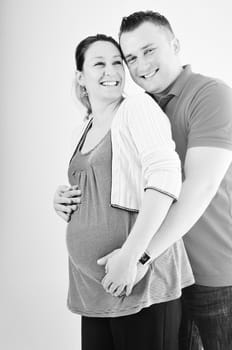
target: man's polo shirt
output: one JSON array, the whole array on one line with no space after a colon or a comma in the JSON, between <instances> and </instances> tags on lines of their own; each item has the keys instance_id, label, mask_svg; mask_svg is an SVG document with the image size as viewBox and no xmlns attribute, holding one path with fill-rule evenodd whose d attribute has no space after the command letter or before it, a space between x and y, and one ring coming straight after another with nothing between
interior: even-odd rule
<instances>
[{"instance_id":1,"label":"man's polo shirt","mask_svg":"<svg viewBox=\"0 0 232 350\"><path fill-rule=\"evenodd\" d=\"M171 123L173 138L176 144L176 149L180 157L182 164L183 180L184 178L184 164L187 149L193 147L212 147L228 149L232 151L232 90L226 84L221 81L198 74L192 73L190 66L184 66L182 72L168 90L168 95L171 95L171 100L166 104L165 112L168 116ZM197 284L209 286L221 286L232 285L232 166L230 166L215 196L206 210L203 215L193 227L184 237L185 244Z\"/></svg>"}]
</instances>

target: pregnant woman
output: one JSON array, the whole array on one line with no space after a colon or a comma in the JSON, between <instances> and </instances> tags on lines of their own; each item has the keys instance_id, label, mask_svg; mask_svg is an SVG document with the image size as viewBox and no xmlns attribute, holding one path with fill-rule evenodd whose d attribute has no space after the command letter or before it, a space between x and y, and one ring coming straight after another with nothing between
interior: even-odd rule
<instances>
[{"instance_id":1,"label":"pregnant woman","mask_svg":"<svg viewBox=\"0 0 232 350\"><path fill-rule=\"evenodd\" d=\"M68 307L71 311L82 316L82 350L128 350L132 349L177 350L180 318L180 305L179 300L182 288L194 282L191 270L182 241L177 242L160 256L155 262L151 262L145 251L152 237L164 219L173 201L178 200L181 183L180 163L175 148L168 119L151 97L144 93L125 98L123 94L125 75L122 56L119 45L113 38L99 34L85 39L75 48L77 91L80 99L87 108L88 113L77 141L77 145L69 164L68 174L70 187L61 187L57 190L54 201L55 208L68 222L66 239L69 257L69 279ZM116 287L104 285L104 279L107 269L97 263L99 259L117 248L121 264L119 273L123 278L127 275L127 283ZM139 268L145 276L132 288L127 287L134 284ZM76 208L74 195L78 193L77 188L81 190L81 203Z\"/></svg>"}]
</instances>

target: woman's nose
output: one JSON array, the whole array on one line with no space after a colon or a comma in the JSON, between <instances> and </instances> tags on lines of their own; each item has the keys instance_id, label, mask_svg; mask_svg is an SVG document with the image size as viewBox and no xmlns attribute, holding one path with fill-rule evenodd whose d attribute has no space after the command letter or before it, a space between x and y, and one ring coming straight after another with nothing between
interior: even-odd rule
<instances>
[{"instance_id":1,"label":"woman's nose","mask_svg":"<svg viewBox=\"0 0 232 350\"><path fill-rule=\"evenodd\" d=\"M106 65L104 71L104 75L108 75L109 76L116 73L114 72L116 71L114 66L110 65Z\"/></svg>"}]
</instances>

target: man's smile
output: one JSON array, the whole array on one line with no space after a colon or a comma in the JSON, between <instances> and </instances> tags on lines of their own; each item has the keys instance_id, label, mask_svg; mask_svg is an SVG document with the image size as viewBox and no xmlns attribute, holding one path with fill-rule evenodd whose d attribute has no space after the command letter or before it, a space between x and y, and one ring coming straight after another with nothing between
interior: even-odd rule
<instances>
[{"instance_id":1,"label":"man's smile","mask_svg":"<svg viewBox=\"0 0 232 350\"><path fill-rule=\"evenodd\" d=\"M145 79L149 79L153 77L154 75L155 77L155 74L159 71L158 67L157 69L152 71L152 72L147 73L147 74L139 76Z\"/></svg>"}]
</instances>

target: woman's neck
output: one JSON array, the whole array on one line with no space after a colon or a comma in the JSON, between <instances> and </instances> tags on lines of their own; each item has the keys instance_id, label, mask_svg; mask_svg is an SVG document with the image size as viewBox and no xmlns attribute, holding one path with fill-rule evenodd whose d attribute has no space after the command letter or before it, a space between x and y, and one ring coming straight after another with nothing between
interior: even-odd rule
<instances>
[{"instance_id":1,"label":"woman's neck","mask_svg":"<svg viewBox=\"0 0 232 350\"><path fill-rule=\"evenodd\" d=\"M93 120L93 124L95 124L95 126L100 126L107 123L111 122L115 114L123 99L123 97L120 97L119 99L112 102L102 102L92 101L91 103Z\"/></svg>"}]
</instances>

